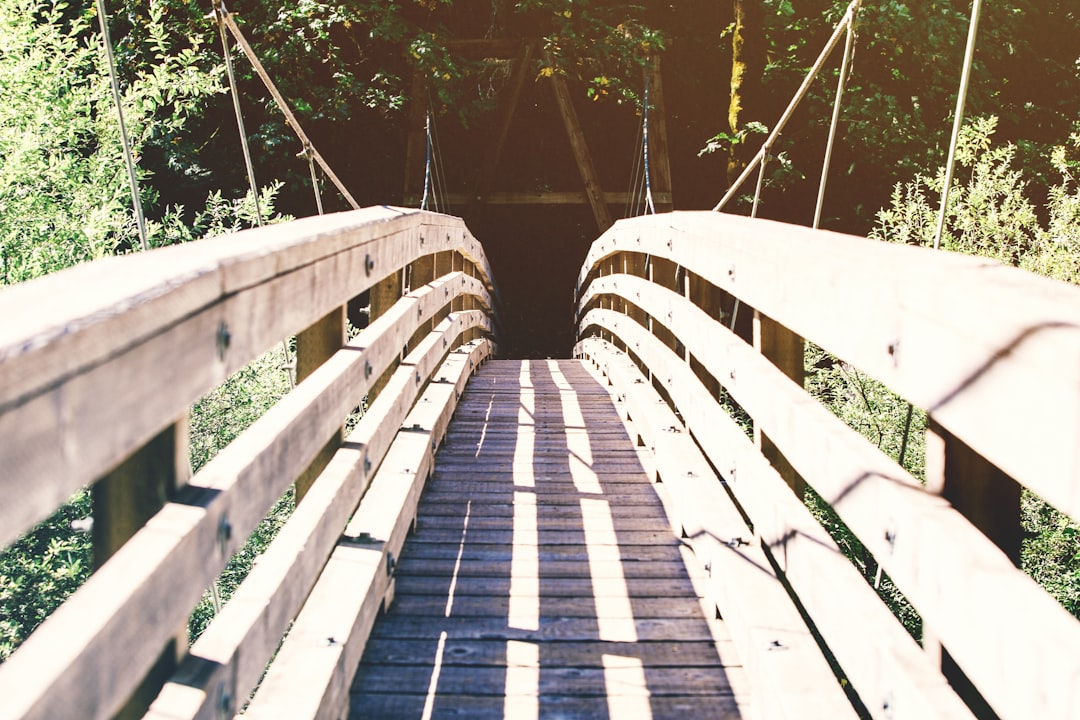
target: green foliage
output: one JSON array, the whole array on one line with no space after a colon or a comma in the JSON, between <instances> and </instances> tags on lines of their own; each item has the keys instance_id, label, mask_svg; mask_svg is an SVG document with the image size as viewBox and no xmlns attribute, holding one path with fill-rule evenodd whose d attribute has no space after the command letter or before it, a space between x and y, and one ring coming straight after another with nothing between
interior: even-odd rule
<instances>
[{"instance_id":1,"label":"green foliage","mask_svg":"<svg viewBox=\"0 0 1080 720\"><path fill-rule=\"evenodd\" d=\"M138 245L104 54L88 14L74 17L63 2L40 3L35 0L14 0L0 6L0 283L11 284ZM136 40L147 59L132 66L130 82L123 88L125 116L136 155L152 140L173 137L200 107L202 100L219 89L216 72L202 70L193 64L194 48L171 52L165 38L161 3L150 3L145 36ZM151 201L154 194L148 190L143 200Z\"/></svg>"},{"instance_id":2,"label":"green foliage","mask_svg":"<svg viewBox=\"0 0 1080 720\"><path fill-rule=\"evenodd\" d=\"M950 194L942 243L944 249L989 257L1061 280L1080 284L1080 192L1074 175L1080 138L1074 131L1067 145L1053 148L1050 161L1060 174L1060 181L1051 186L1042 213L1026 195L1031 190L1023 172L1014 167L1016 154L1014 145L995 146L991 139L998 124L995 117L976 119L964 127L957 157L962 170ZM1027 536L1022 548L1022 567L1072 613L1080 618L1080 526L1025 490L1022 507L1024 529ZM871 236L880 240L932 247L937 218L935 203L943 186L944 170L931 179L919 174L910 182L897 185L890 207L881 210Z\"/></svg>"},{"instance_id":3,"label":"green foliage","mask_svg":"<svg viewBox=\"0 0 1080 720\"><path fill-rule=\"evenodd\" d=\"M900 462L907 471L920 480L925 478L925 447L926 413L909 405L885 386L815 345L807 342L805 358L806 375L805 384L806 390L825 405L830 411L895 461ZM919 640L921 634L921 618L888 576L882 573L872 555L858 538L841 520L828 503L812 490L808 490L805 499L807 506L867 581L874 585L879 595L912 636Z\"/></svg>"},{"instance_id":4,"label":"green foliage","mask_svg":"<svg viewBox=\"0 0 1080 720\"><path fill-rule=\"evenodd\" d=\"M957 153L958 169L947 207L942 247L948 250L986 256L1058 279L1077 282L1080 253L1080 196L1069 155L1080 143L1080 139L1074 133L1068 145L1053 149L1052 159L1062 178L1050 188L1042 222L1038 209L1028 197L1029 185L1023 171L1014 167L1016 148L1012 143L995 146L992 140L998 121L992 117L974 119L963 128ZM924 246L933 246L944 174L943 169L932 178L919 174L910 182L898 184L894 189L890 206L880 211L869 237L880 240Z\"/></svg>"},{"instance_id":5,"label":"green foliage","mask_svg":"<svg viewBox=\"0 0 1080 720\"><path fill-rule=\"evenodd\" d=\"M881 383L811 343L807 343L805 386L808 392L824 404L839 418L895 461L899 461L901 448L904 452L903 468L919 480L924 480L926 413L916 408L908 421L908 403Z\"/></svg>"},{"instance_id":6,"label":"green foliage","mask_svg":"<svg viewBox=\"0 0 1080 720\"><path fill-rule=\"evenodd\" d=\"M633 4L606 4L584 0L524 0L517 3L517 11L527 13L531 12L544 19L550 30L544 35L544 48L553 63L541 68L541 75L550 75L557 72L573 76L588 82L587 94L593 101L611 96L618 102L639 102L640 84L640 70L651 57L662 52L666 42L663 34L644 22L645 6Z\"/></svg>"},{"instance_id":7,"label":"green foliage","mask_svg":"<svg viewBox=\"0 0 1080 720\"><path fill-rule=\"evenodd\" d=\"M4 661L27 637L89 577L93 565L90 533L73 530L73 524L84 524L91 512L91 497L88 489L78 493L53 516L40 524L0 554L0 664Z\"/></svg>"}]
</instances>

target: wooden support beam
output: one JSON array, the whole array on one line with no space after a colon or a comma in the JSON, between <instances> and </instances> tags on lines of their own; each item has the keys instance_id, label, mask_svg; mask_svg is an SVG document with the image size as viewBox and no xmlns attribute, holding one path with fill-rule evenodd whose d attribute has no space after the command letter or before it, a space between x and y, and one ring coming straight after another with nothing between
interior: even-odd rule
<instances>
[{"instance_id":1,"label":"wooden support beam","mask_svg":"<svg viewBox=\"0 0 1080 720\"><path fill-rule=\"evenodd\" d=\"M804 339L787 328L754 309L753 314L753 342L755 349L786 375L803 387L805 374L804 357ZM806 487L806 482L795 470L772 441L754 422L754 437L755 443L764 455L802 502Z\"/></svg>"},{"instance_id":2,"label":"wooden support beam","mask_svg":"<svg viewBox=\"0 0 1080 720\"><path fill-rule=\"evenodd\" d=\"M93 559L95 568L100 568L174 496L177 489L190 478L188 417L186 416L164 430L93 486ZM167 642L159 657L127 702L114 716L118 720L141 718L176 667L181 653L187 649L187 629L185 625Z\"/></svg>"},{"instance_id":3,"label":"wooden support beam","mask_svg":"<svg viewBox=\"0 0 1080 720\"><path fill-rule=\"evenodd\" d=\"M930 416L926 436L926 490L943 497L1001 550L1019 568L1022 536L1021 515L1021 488L1019 484L942 427ZM923 648L978 718L995 720L998 716L942 643L933 625L923 624Z\"/></svg>"},{"instance_id":4,"label":"wooden support beam","mask_svg":"<svg viewBox=\"0 0 1080 720\"><path fill-rule=\"evenodd\" d=\"M657 212L669 212L673 210L672 189L672 178L666 116L666 107L660 65L660 56L653 56L645 68L649 83L650 124L649 131L651 181L653 199Z\"/></svg>"},{"instance_id":5,"label":"wooden support beam","mask_svg":"<svg viewBox=\"0 0 1080 720\"><path fill-rule=\"evenodd\" d=\"M500 157L507 137L514 113L519 102L525 79L529 73L530 63L533 56L533 44L526 42L522 46L510 79L507 94L502 98L499 108L499 115L496 121L495 132L490 143L485 150L484 158L473 189L473 202L483 203L491 189Z\"/></svg>"},{"instance_id":6,"label":"wooden support beam","mask_svg":"<svg viewBox=\"0 0 1080 720\"><path fill-rule=\"evenodd\" d=\"M408 206L419 206L424 187L424 174L426 158L426 120L428 108L428 86L425 75L417 69L413 75L409 116L409 128L406 148L403 196L403 203Z\"/></svg>"},{"instance_id":7,"label":"wooden support beam","mask_svg":"<svg viewBox=\"0 0 1080 720\"><path fill-rule=\"evenodd\" d=\"M403 291L405 269L390 274L371 288L370 295L370 314L369 323L384 314L402 297ZM400 361L400 357L390 365L372 386L368 395L368 404L373 403Z\"/></svg>"},{"instance_id":8,"label":"wooden support beam","mask_svg":"<svg viewBox=\"0 0 1080 720\"><path fill-rule=\"evenodd\" d=\"M551 77L553 89L566 130L585 188L587 196L600 232L606 231L613 223L610 212L604 200L599 178L592 160L570 93L563 76L555 71ZM555 66L550 54L545 53L545 60L549 66Z\"/></svg>"},{"instance_id":9,"label":"wooden support beam","mask_svg":"<svg viewBox=\"0 0 1080 720\"><path fill-rule=\"evenodd\" d=\"M542 192L514 191L489 192L483 196L482 203L488 205L584 205L590 203L588 194L583 191L546 191ZM475 195L470 193L452 192L443 196L449 205L457 207L467 206L477 201ZM601 193L604 204L624 207L628 199L632 199L630 193L623 191L606 191ZM405 196L402 202L407 206L419 206L422 199L422 185L421 190ZM671 193L654 191L653 195L655 203L659 206L672 203Z\"/></svg>"},{"instance_id":10,"label":"wooden support beam","mask_svg":"<svg viewBox=\"0 0 1080 720\"><path fill-rule=\"evenodd\" d=\"M345 324L345 306L340 306L297 335L296 382L300 383L337 352L343 345L346 339ZM313 462L298 478L295 484L295 502L299 504L312 484L329 462L340 445L343 431L339 430L327 442Z\"/></svg>"}]
</instances>

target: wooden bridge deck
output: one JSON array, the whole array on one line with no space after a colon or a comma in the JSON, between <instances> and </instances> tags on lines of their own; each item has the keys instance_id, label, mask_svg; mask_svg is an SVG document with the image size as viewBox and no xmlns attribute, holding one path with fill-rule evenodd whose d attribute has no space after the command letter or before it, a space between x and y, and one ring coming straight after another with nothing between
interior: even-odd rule
<instances>
[{"instance_id":1,"label":"wooden bridge deck","mask_svg":"<svg viewBox=\"0 0 1080 720\"><path fill-rule=\"evenodd\" d=\"M646 470L648 457L638 452L608 391L580 361L492 361L472 380L464 394L418 509L417 530L404 547L396 571L396 599L375 627L352 688L352 717L672 717L686 713L695 718L740 717L742 670L732 659L721 622L704 616L661 499Z\"/></svg>"}]
</instances>

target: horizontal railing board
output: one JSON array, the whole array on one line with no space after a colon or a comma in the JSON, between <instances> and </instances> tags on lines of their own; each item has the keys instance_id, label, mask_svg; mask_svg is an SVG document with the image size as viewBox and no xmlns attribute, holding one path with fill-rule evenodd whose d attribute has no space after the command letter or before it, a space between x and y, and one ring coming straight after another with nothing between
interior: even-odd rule
<instances>
[{"instance_id":1,"label":"horizontal railing board","mask_svg":"<svg viewBox=\"0 0 1080 720\"><path fill-rule=\"evenodd\" d=\"M245 698L252 692L290 623L302 605L366 487L369 474L363 469L366 461L378 467L397 429L446 352L442 341L455 339L465 328L485 326L485 316L479 311L467 311L451 314L410 353L322 473L252 571L190 651L171 682L163 689L147 717L178 719L182 717L216 718L221 686L231 698Z\"/></svg>"},{"instance_id":2,"label":"horizontal railing board","mask_svg":"<svg viewBox=\"0 0 1080 720\"><path fill-rule=\"evenodd\" d=\"M116 711L157 657L174 628L182 625L201 595L269 509L335 431L416 330L459 292L486 292L477 280L455 272L404 297L285 397L206 465L192 480L176 502L170 502L26 641L0 669L0 696L19 698L18 717L59 717L77 695L89 717L107 717ZM375 372L364 372L368 362Z\"/></svg>"},{"instance_id":3,"label":"horizontal railing board","mask_svg":"<svg viewBox=\"0 0 1080 720\"><path fill-rule=\"evenodd\" d=\"M385 275L426 254L452 249L468 254L487 272L482 250L458 220L427 213L372 209L332 216L327 221L298 221L307 236L281 225L176 247L94 263L0 291L0 307L20 322L3 326L0 350L0 463L5 467L0 486L14 501L0 505L0 545L5 545L58 507L80 488L97 479L183 413L197 399L276 342L304 328L364 290ZM227 347L220 347L222 327L229 333ZM59 292L66 303L54 300Z\"/></svg>"},{"instance_id":4,"label":"horizontal railing board","mask_svg":"<svg viewBox=\"0 0 1080 720\"><path fill-rule=\"evenodd\" d=\"M1080 624L996 546L942 498L927 493L917 481L808 394L752 348L682 296L635 276L615 275L595 279L582 297L583 304L605 293L626 298L651 315L664 318L667 325L773 441L799 474L837 511L841 519L856 534L940 638L965 673L1006 716L1068 717L1079 712L1062 693L1045 692L1046 688L1067 687L1080 677ZM970 597L981 598L974 612Z\"/></svg>"},{"instance_id":5,"label":"horizontal railing board","mask_svg":"<svg viewBox=\"0 0 1080 720\"><path fill-rule=\"evenodd\" d=\"M730 490L751 519L758 533L869 711L874 718L968 718L970 713L917 645L788 486L740 428L721 408L686 363L634 320L615 311L593 309L581 321L582 332L594 325L616 334L650 368L663 368L663 373L653 376L664 386L687 425L714 466L727 478Z\"/></svg>"},{"instance_id":6,"label":"horizontal railing board","mask_svg":"<svg viewBox=\"0 0 1080 720\"><path fill-rule=\"evenodd\" d=\"M624 401L635 426L654 455L657 471L677 513L676 519L698 562L708 569L710 600L720 610L748 674L754 706L770 709L762 717L802 719L811 706L820 717L836 718L857 716L816 641L771 565L722 485L687 433L675 431L683 426L627 356L599 338L587 338L575 350L598 364Z\"/></svg>"},{"instance_id":7,"label":"horizontal railing board","mask_svg":"<svg viewBox=\"0 0 1080 720\"><path fill-rule=\"evenodd\" d=\"M1080 289L981 258L880 242L796 226L713 213L679 212L620 221L592 246L579 277L583 285L597 262L618 252L638 252L671 259L787 327L865 371L930 413L940 424L995 465L1075 519L1080 519L1080 374Z\"/></svg>"},{"instance_id":8,"label":"horizontal railing board","mask_svg":"<svg viewBox=\"0 0 1080 720\"><path fill-rule=\"evenodd\" d=\"M384 597L393 585L386 558L398 556L412 521L423 483L432 465L435 447L444 434L457 400L474 367L490 354L491 342L482 339L465 346L469 352L452 354L436 374L447 381L432 383L408 417L338 545L245 713L249 717L341 717L348 707L349 687Z\"/></svg>"}]
</instances>

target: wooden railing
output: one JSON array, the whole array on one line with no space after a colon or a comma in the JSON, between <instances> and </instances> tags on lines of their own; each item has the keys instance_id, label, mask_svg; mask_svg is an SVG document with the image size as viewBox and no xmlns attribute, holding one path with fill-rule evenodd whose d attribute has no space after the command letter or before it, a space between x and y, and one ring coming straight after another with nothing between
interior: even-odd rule
<instances>
[{"instance_id":1,"label":"wooden railing","mask_svg":"<svg viewBox=\"0 0 1080 720\"><path fill-rule=\"evenodd\" d=\"M683 533L713 577L713 602L732 629L764 717L853 717L859 704L874 718L988 717L986 705L1004 719L1080 718L1080 623L1017 567L1020 544L1019 505L1021 484L1075 519L1080 518L1080 290L985 260L713 213L673 213L619 222L592 246L579 278L579 343L575 352L604 368L644 441L658 452L658 472L679 510ZM803 390L804 337L872 376L929 413L925 487ZM803 482L813 488L854 532L921 615L926 631L922 646L912 639L803 503ZM720 397L738 404L753 420L750 434L725 412Z\"/></svg>"},{"instance_id":2,"label":"wooden railing","mask_svg":"<svg viewBox=\"0 0 1080 720\"><path fill-rule=\"evenodd\" d=\"M0 718L112 717L117 713L169 718L230 716L250 701L248 716L339 716L348 703L348 686L375 615L392 590L394 558L412 521L419 488L469 372L492 352L493 284L484 252L459 219L384 206L252 230L231 236L96 262L0 292L0 511L0 547L5 547L88 484L94 484L95 574L0 667ZM186 416L191 405L241 367L295 334L297 386L191 478L186 453ZM301 501L273 544L199 640L188 649L185 623L201 597L264 516L294 482ZM368 292L372 322L357 337L346 338L345 307ZM342 438L346 418L366 397L373 401L353 431Z\"/></svg>"}]
</instances>

